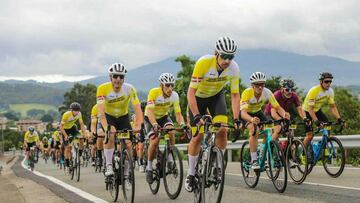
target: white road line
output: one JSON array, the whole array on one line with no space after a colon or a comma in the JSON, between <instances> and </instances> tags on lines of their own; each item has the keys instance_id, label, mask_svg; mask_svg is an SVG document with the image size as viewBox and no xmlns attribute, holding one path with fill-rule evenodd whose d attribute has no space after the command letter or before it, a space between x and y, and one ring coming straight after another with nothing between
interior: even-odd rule
<instances>
[{"instance_id":1,"label":"white road line","mask_svg":"<svg viewBox=\"0 0 360 203\"><path fill-rule=\"evenodd\" d=\"M98 203L106 203L108 202L104 200L97 197L82 190L66 183L60 180L50 176L45 175L39 172L34 170L33 173L41 177L43 177L54 183L59 185L67 189L90 201ZM24 159L21 163L22 167L26 169L27 170L31 170L27 168L24 163L25 161L25 157Z\"/></svg>"},{"instance_id":2,"label":"white road line","mask_svg":"<svg viewBox=\"0 0 360 203\"><path fill-rule=\"evenodd\" d=\"M355 190L360 191L360 188L352 187L342 186L327 184L318 183L308 182L304 182L301 184L313 185L318 186L322 186L336 188L344 189ZM226 173L226 175L231 175L235 176L244 177L240 174L230 173ZM270 180L269 178L263 177L259 177L262 179Z\"/></svg>"}]
</instances>

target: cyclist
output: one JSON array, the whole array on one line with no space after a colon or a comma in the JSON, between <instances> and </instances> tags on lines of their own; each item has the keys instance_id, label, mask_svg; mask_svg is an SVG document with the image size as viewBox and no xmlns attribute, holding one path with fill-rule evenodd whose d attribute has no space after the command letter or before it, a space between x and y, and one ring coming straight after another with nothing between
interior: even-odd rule
<instances>
[{"instance_id":1,"label":"cyclist","mask_svg":"<svg viewBox=\"0 0 360 203\"><path fill-rule=\"evenodd\" d=\"M330 87L333 79L333 75L328 72L321 72L319 78L320 84L311 88L307 94L303 105L307 118L312 120L312 121L316 126L320 126L329 121L327 117L323 112L321 108L326 105L329 105L331 114L336 118L339 124L343 124L346 122L341 119L340 115L336 106L334 98L334 90ZM310 143L313 138L312 128L310 134L309 132L304 140L305 147Z\"/></svg>"},{"instance_id":2,"label":"cyclist","mask_svg":"<svg viewBox=\"0 0 360 203\"><path fill-rule=\"evenodd\" d=\"M139 172L143 173L145 172L145 168L143 160L144 143L144 134L142 129L140 132L141 133L136 133L137 141L135 149L136 149L135 153L139 160ZM131 126L133 127L135 123L136 119L136 115L134 113L131 117Z\"/></svg>"},{"instance_id":3,"label":"cyclist","mask_svg":"<svg viewBox=\"0 0 360 203\"><path fill-rule=\"evenodd\" d=\"M80 111L81 107L79 103L75 102L74 102L70 104L70 110L66 112L62 115L62 119L60 125L61 132L63 136L63 141L65 145L65 152L64 150L65 161L66 167L69 167L70 163L71 153L71 146L70 144L72 140L69 140L69 136L73 136L74 140L75 139L80 136L79 132L77 128L76 122L78 122L80 126L81 130L81 131L85 136L86 132L85 126L82 119L82 115ZM83 144L83 140L80 140L79 154L80 158L82 156Z\"/></svg>"},{"instance_id":4,"label":"cyclist","mask_svg":"<svg viewBox=\"0 0 360 203\"><path fill-rule=\"evenodd\" d=\"M92 160L92 164L94 167L96 163L94 162L97 161L98 163L96 164L101 165L102 165L102 156L103 144L104 132L101 128L100 124L98 121L98 113L97 104L95 104L92 108L91 112L90 135L90 139L92 139L93 146L92 147L91 152ZM95 157L97 157L99 158L96 161L95 159ZM96 156L95 155L96 152Z\"/></svg>"},{"instance_id":5,"label":"cyclist","mask_svg":"<svg viewBox=\"0 0 360 203\"><path fill-rule=\"evenodd\" d=\"M280 84L281 88L278 90L274 92L274 96L277 101L282 108L286 111L285 117L290 120L290 109L293 105L295 106L299 116L303 119L304 123L306 123L306 133L310 132L309 131L309 127L311 127L311 122L306 116L305 112L301 106L301 102L299 98L294 89L295 85L293 81L290 79L281 79ZM265 115L270 116L275 120L279 120L282 118L274 107L273 109L271 103L268 103L265 108ZM281 130L281 125L276 125L272 135L273 140L277 140L280 132Z\"/></svg>"},{"instance_id":6,"label":"cyclist","mask_svg":"<svg viewBox=\"0 0 360 203\"><path fill-rule=\"evenodd\" d=\"M25 132L24 139L24 144L26 151L26 157L27 165L29 165L29 152L31 147L35 146L39 147L40 143L39 142L39 138L38 134L35 130L34 127L30 127L29 126L28 131Z\"/></svg>"},{"instance_id":7,"label":"cyclist","mask_svg":"<svg viewBox=\"0 0 360 203\"><path fill-rule=\"evenodd\" d=\"M215 48L215 53L212 55L206 55L200 58L196 63L193 71L190 85L187 94L188 104L190 109L189 113L190 123L194 130L195 126L204 124L202 117L208 109L215 123L221 123L225 124L228 122L226 101L225 100L225 94L223 90L226 84L230 83L231 95L231 101L234 123L238 128L241 124L239 117L240 96L239 91L239 68L236 62L233 60L237 47L234 41L228 37L222 37L216 41ZM185 181L185 188L188 192L192 192L196 183L195 176L194 178L196 164L200 150L201 142L203 138L203 129L198 136L192 138L189 144L189 148L188 152L189 162L188 174ZM221 150L224 155L227 143L227 128L221 127L217 134L216 144Z\"/></svg>"},{"instance_id":8,"label":"cyclist","mask_svg":"<svg viewBox=\"0 0 360 203\"><path fill-rule=\"evenodd\" d=\"M49 157L50 146L51 144L46 136L45 136L42 138L42 142L40 144L40 148L42 152L43 157L46 158L44 157Z\"/></svg>"},{"instance_id":9,"label":"cyclist","mask_svg":"<svg viewBox=\"0 0 360 203\"><path fill-rule=\"evenodd\" d=\"M171 107L175 108L174 109L176 120L182 128L186 128L179 104L179 97L177 93L173 90L175 82L175 77L170 73L162 73L159 78L160 86L150 90L147 101L147 105L145 111L145 116L144 123L148 138L152 135L156 135L160 128L170 128L174 127L173 121L171 119L168 114ZM152 164L155 154L156 149L159 143L159 136L153 136L150 141L150 144L148 150L148 157L146 171L146 179L149 184L153 183L152 169L153 171ZM169 132L170 138L170 144L173 145L175 144L175 131ZM169 165L174 163L173 157L169 155L168 159Z\"/></svg>"},{"instance_id":10,"label":"cyclist","mask_svg":"<svg viewBox=\"0 0 360 203\"><path fill-rule=\"evenodd\" d=\"M51 146L53 150L54 148L56 160L57 164L59 164L60 156L60 135L61 133L60 126L58 126L56 131L53 132L52 137L52 144L51 142L52 146Z\"/></svg>"},{"instance_id":11,"label":"cyclist","mask_svg":"<svg viewBox=\"0 0 360 203\"><path fill-rule=\"evenodd\" d=\"M102 128L109 137L108 143L104 145L104 151L106 163L106 170L105 175L108 176L113 175L113 171L112 162L114 150L115 131L120 130L131 129L131 126L128 111L129 102L131 101L136 115L135 125L133 130L138 131L140 130L143 120L143 116L136 90L132 85L124 82L127 71L124 65L119 63L115 63L110 66L108 70L110 82L101 84L97 89L97 100L98 118L100 121ZM128 173L126 170L124 174Z\"/></svg>"},{"instance_id":12,"label":"cyclist","mask_svg":"<svg viewBox=\"0 0 360 203\"><path fill-rule=\"evenodd\" d=\"M260 168L258 164L257 159L258 134L254 135L255 125L259 124L262 121L267 121L268 119L263 112L262 108L265 104L269 102L281 118L286 118L286 113L282 107L278 103L273 94L270 90L265 87L266 77L264 73L260 72L254 72L250 77L251 86L242 92L240 109L241 111L241 117L244 121L244 125L246 126L249 131L249 142L251 157L252 165L252 169L258 169Z\"/></svg>"}]
</instances>

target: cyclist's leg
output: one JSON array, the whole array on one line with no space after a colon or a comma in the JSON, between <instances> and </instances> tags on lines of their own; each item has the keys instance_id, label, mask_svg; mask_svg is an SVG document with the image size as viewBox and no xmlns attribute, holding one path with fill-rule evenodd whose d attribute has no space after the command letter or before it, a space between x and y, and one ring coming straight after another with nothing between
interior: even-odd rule
<instances>
[{"instance_id":1,"label":"cyclist's leg","mask_svg":"<svg viewBox=\"0 0 360 203\"><path fill-rule=\"evenodd\" d=\"M149 137L151 136L149 145L148 150L148 154L147 159L148 157L146 171L152 171L152 164L155 154L156 148L159 142L159 137L156 137L152 136L154 133L152 129L153 126L151 124L148 118L148 117L145 116L144 122L146 131L147 132L147 136Z\"/></svg>"},{"instance_id":2,"label":"cyclist's leg","mask_svg":"<svg viewBox=\"0 0 360 203\"><path fill-rule=\"evenodd\" d=\"M104 144L103 142L105 134L102 128L101 127L100 125L97 131L98 137L96 143L97 152L96 150L97 155L96 155L98 158L98 163L96 164L102 165L102 152L104 148Z\"/></svg>"},{"instance_id":3,"label":"cyclist's leg","mask_svg":"<svg viewBox=\"0 0 360 203\"><path fill-rule=\"evenodd\" d=\"M281 130L281 126L282 125L278 124L274 126L274 129L272 135L272 140L277 140L279 136ZM272 114L274 114L278 115L279 118L280 116L276 110L272 108L271 111ZM275 118L270 115L269 116L269 117L275 120L276 120ZM286 113L288 114L287 111Z\"/></svg>"},{"instance_id":4,"label":"cyclist's leg","mask_svg":"<svg viewBox=\"0 0 360 203\"><path fill-rule=\"evenodd\" d=\"M109 126L111 126L110 130L110 134L109 138L108 143L104 144L104 152L106 167L106 171L105 175L111 175L113 174L112 165L113 155L115 147L114 143L115 141L115 137L116 127L115 129L116 121L115 123L116 118L111 116L107 114L105 114L107 121Z\"/></svg>"},{"instance_id":5,"label":"cyclist's leg","mask_svg":"<svg viewBox=\"0 0 360 203\"><path fill-rule=\"evenodd\" d=\"M192 137L189 143L188 148L188 155L189 165L186 179L184 184L185 188L188 192L192 192L196 183L195 182L195 169L198 158L201 148L201 144L203 137L204 132L204 128L202 127L201 127L196 137ZM211 98L201 98L195 97L196 99L200 115L205 115L207 109L212 101L211 102ZM191 111L190 109L189 112L189 117L190 123L192 127L193 136L196 130L196 123L194 123L194 116Z\"/></svg>"},{"instance_id":6,"label":"cyclist's leg","mask_svg":"<svg viewBox=\"0 0 360 203\"><path fill-rule=\"evenodd\" d=\"M169 116L165 116L167 117L164 117L163 121L160 122L160 125L164 127L162 128L174 128L174 125L170 117ZM173 131L169 131L171 132L168 132L170 139L170 145L175 145L175 133L177 132ZM167 161L171 163L174 162L174 159L172 155L173 154L169 154L168 158L167 156Z\"/></svg>"},{"instance_id":7,"label":"cyclist's leg","mask_svg":"<svg viewBox=\"0 0 360 203\"><path fill-rule=\"evenodd\" d=\"M306 126L306 137L305 137L303 142L305 146L306 148L311 141L312 141L314 134L313 135L313 130L312 126ZM307 118L311 120L312 120L311 116L310 115L307 111L305 111L306 115Z\"/></svg>"}]
</instances>

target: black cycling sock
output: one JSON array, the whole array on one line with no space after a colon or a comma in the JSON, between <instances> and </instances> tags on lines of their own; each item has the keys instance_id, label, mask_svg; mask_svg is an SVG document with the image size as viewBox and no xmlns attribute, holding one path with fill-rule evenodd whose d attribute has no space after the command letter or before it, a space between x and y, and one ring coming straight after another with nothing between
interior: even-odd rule
<instances>
[{"instance_id":1,"label":"black cycling sock","mask_svg":"<svg viewBox=\"0 0 360 203\"><path fill-rule=\"evenodd\" d=\"M83 156L82 155L83 150L81 149L79 149L79 156Z\"/></svg>"},{"instance_id":2,"label":"black cycling sock","mask_svg":"<svg viewBox=\"0 0 360 203\"><path fill-rule=\"evenodd\" d=\"M102 156L102 150L97 150L96 154L97 152L96 156L97 154L97 158L98 156L101 160Z\"/></svg>"}]
</instances>

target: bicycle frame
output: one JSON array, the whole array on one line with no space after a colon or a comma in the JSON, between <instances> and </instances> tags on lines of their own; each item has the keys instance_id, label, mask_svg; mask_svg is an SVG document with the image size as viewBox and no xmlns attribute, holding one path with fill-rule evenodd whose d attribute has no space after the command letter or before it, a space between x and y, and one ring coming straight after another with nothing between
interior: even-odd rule
<instances>
[{"instance_id":1,"label":"bicycle frame","mask_svg":"<svg viewBox=\"0 0 360 203\"><path fill-rule=\"evenodd\" d=\"M326 144L328 143L328 139L330 134L330 132L329 128L323 128L325 129L320 129L319 132L320 134L321 132L322 136L321 140L316 143L317 145L318 146L316 150L313 150L314 154L314 163L316 163L319 159L320 158L322 149L324 149ZM331 141L330 143L334 153L336 153L336 150L334 150L334 147ZM321 143L321 146L319 146L319 143ZM313 143L312 143L310 144L315 144Z\"/></svg>"},{"instance_id":2,"label":"bicycle frame","mask_svg":"<svg viewBox=\"0 0 360 203\"><path fill-rule=\"evenodd\" d=\"M269 160L272 165L274 164L274 160L272 158L272 154L271 150L269 146L270 146L270 142L272 141L272 137L271 128L267 128L264 130L259 132L259 136L260 135L264 134L262 135L266 136L266 140L264 145L263 143L262 149L259 150L263 150L262 157L259 157L258 160L259 160L260 172L262 172L266 170L266 162L265 162L267 158L266 157L266 156L268 152L270 156L270 160Z\"/></svg>"}]
</instances>

